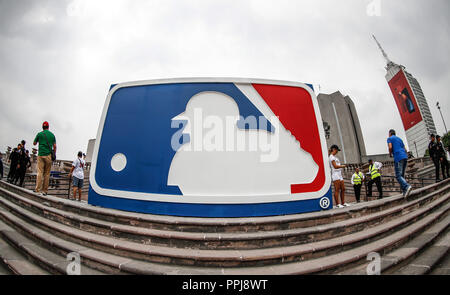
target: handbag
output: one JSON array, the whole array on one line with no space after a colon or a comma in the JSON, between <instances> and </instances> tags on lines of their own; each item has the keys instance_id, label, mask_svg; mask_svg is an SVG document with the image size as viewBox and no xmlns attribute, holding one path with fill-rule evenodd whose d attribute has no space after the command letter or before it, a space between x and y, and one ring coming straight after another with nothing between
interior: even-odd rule
<instances>
[{"instance_id":1,"label":"handbag","mask_svg":"<svg viewBox=\"0 0 450 295\"><path fill-rule=\"evenodd\" d=\"M51 152L51 157L52 161L55 161L56 159L56 154L52 147L50 146L46 135L44 131L43 133L46 139L47 143L47 145L48 145Z\"/></svg>"}]
</instances>

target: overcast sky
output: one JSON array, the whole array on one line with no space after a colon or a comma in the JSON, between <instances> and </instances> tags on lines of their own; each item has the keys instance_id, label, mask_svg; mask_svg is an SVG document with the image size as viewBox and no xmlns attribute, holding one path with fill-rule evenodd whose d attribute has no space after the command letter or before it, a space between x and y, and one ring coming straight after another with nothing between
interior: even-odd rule
<instances>
[{"instance_id":1,"label":"overcast sky","mask_svg":"<svg viewBox=\"0 0 450 295\"><path fill-rule=\"evenodd\" d=\"M405 133L393 98L385 78L385 62L370 34L375 34L393 61L404 65L418 80L427 98L438 133L444 133L444 126L435 102L440 102L446 123L450 126L450 103L448 86L450 81L450 49L449 28L450 0L401 0L307 1L226 0L180 1L114 1L110 0L68 1L0 0L0 152L25 138L29 148L43 121L48 120L58 142L58 159L73 159L78 150L86 151L89 139L96 137L98 124L109 86L114 83L148 79L198 76L263 78L304 82L320 85L320 92L331 93L338 90L352 98L356 105L368 154L386 153L386 136L389 129L394 127L403 138Z\"/></svg>"}]
</instances>

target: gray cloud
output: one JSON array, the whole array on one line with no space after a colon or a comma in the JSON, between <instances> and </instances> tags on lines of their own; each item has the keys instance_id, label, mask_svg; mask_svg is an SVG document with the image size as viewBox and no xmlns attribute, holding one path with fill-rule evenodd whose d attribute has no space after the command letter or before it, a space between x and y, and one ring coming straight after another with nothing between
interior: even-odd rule
<instances>
[{"instance_id":1,"label":"gray cloud","mask_svg":"<svg viewBox=\"0 0 450 295\"><path fill-rule=\"evenodd\" d=\"M449 65L449 2L445 0L420 1L416 0L380 1L380 16L367 16L367 5L378 0L318 1L204 1L80 1L24 1L0 0L0 151L24 138L32 141L43 120L48 120L57 137L60 158L69 159L79 150L85 150L88 139L95 137L101 112L108 88L112 83L158 78L188 76L233 76L291 80L319 84L322 92L329 93L339 90L353 99L360 117L368 153L386 153L386 131L394 127L404 137L402 124L384 76L384 61L371 37L373 32L382 43L392 60L405 66L419 80L427 98L439 133L445 128L434 104L439 100L449 125L450 104L447 88L450 80Z\"/></svg>"}]
</instances>

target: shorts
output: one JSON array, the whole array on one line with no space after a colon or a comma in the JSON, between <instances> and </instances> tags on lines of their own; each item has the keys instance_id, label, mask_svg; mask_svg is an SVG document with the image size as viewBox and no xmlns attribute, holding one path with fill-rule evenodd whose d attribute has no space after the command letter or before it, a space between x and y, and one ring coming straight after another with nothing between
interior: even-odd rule
<instances>
[{"instance_id":1,"label":"shorts","mask_svg":"<svg viewBox=\"0 0 450 295\"><path fill-rule=\"evenodd\" d=\"M81 179L77 178L78 177L73 177L73 187L75 187L82 188L83 184L83 181L85 180Z\"/></svg>"},{"instance_id":2,"label":"shorts","mask_svg":"<svg viewBox=\"0 0 450 295\"><path fill-rule=\"evenodd\" d=\"M332 180L333 182L338 180L343 181L343 178L341 173L333 173L332 176Z\"/></svg>"}]
</instances>

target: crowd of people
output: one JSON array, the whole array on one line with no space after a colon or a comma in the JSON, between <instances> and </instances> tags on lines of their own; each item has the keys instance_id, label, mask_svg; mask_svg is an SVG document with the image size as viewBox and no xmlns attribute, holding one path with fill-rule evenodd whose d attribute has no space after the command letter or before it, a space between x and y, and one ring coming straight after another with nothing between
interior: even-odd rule
<instances>
[{"instance_id":1,"label":"crowd of people","mask_svg":"<svg viewBox=\"0 0 450 295\"><path fill-rule=\"evenodd\" d=\"M361 189L363 184L367 178L371 178L367 182L368 197L372 197L372 187L375 183L379 194L378 200L383 197L383 193L381 179L381 174L380 170L382 166L382 163L368 159L369 168L369 172L367 177L360 171L359 167L356 167L351 179L351 184L353 185L356 201L359 204L361 200ZM332 145L329 150L329 160L331 171L331 175L334 188L334 200L337 208L342 208L350 206L345 200L345 184L342 169L346 167L346 165L342 165L337 155L341 149L336 145ZM404 195L409 194L410 188L405 188Z\"/></svg>"},{"instance_id":2,"label":"crowd of people","mask_svg":"<svg viewBox=\"0 0 450 295\"><path fill-rule=\"evenodd\" d=\"M411 194L412 186L406 181L405 176L408 158L412 155L407 151L402 139L397 136L395 130L391 129L387 139L387 143L390 157L394 158L394 165L395 177L401 188L403 196L406 198ZM378 192L378 199L383 199L383 188L381 178L381 173L382 163L369 159L368 175L363 174L357 166L351 178L351 184L353 185L356 201L358 204L360 201L361 190L363 183L367 182L367 196L371 198L373 184L376 185ZM332 145L329 150L329 161L331 170L331 174L334 188L334 200L337 208L342 208L350 205L345 202L345 188L342 170L346 165L342 164L337 156L340 150L337 145ZM449 164L448 159L450 158L449 147L444 148L439 135L436 136L432 134L430 137L430 141L428 149L431 159L435 166L436 182L441 181L439 171L442 170L442 176L444 180L449 177Z\"/></svg>"},{"instance_id":3,"label":"crowd of people","mask_svg":"<svg viewBox=\"0 0 450 295\"><path fill-rule=\"evenodd\" d=\"M37 133L32 145L38 145L37 166L36 186L33 191L41 195L47 195L49 190L51 169L53 163L56 159L56 152L57 148L55 135L49 129L49 124L46 120L42 125L42 131ZM11 152L7 160L10 167L6 181L15 185L23 186L26 172L31 165L31 161L29 152L25 147L27 141L23 140ZM82 195L81 190L83 185L85 162L86 155L79 151L77 158L73 161L71 170L69 176L73 185L73 196L75 200L81 200ZM3 178L3 163L2 154L0 154L0 179Z\"/></svg>"},{"instance_id":4,"label":"crowd of people","mask_svg":"<svg viewBox=\"0 0 450 295\"><path fill-rule=\"evenodd\" d=\"M9 172L7 176L7 182L15 184L19 183L20 186L22 186L25 178L26 171L31 165L29 150L25 149L26 141L22 140L17 146L17 147L12 150L8 160L10 163L10 168Z\"/></svg>"},{"instance_id":5,"label":"crowd of people","mask_svg":"<svg viewBox=\"0 0 450 295\"><path fill-rule=\"evenodd\" d=\"M49 123L45 121L42 125L42 131L37 134L33 142L33 146L38 144L37 172L36 185L34 191L39 194L47 195L48 193L52 163L56 158L56 137L49 129ZM395 130L391 129L387 140L389 155L394 158L394 164L395 176L401 188L403 196L407 199L413 187L406 181L405 176L407 165L407 161L410 156L401 138L397 137ZM367 176L363 174L357 166L351 178L357 204L361 201L360 195L363 183L367 182L367 196L371 198L373 184L376 185L378 192L378 199L383 199L383 190L381 178L381 173L382 163L368 159L369 168ZM23 140L11 152L8 159L10 166L7 181L16 185L23 186L26 170L31 166L31 162L29 152L25 147L27 141ZM334 188L334 200L337 208L343 208L349 206L345 201L345 185L342 170L346 165L342 164L337 156L341 149L336 145L332 145L329 150L329 160L332 180ZM445 179L449 177L449 165L448 158L450 158L449 147L445 149L442 143L439 135L431 134L428 148L429 154L435 167L436 181L441 181L440 176L440 170L442 170L442 178ZM72 180L73 188L73 198L81 201L84 176L84 171L86 163L84 154L80 151L73 162L69 176ZM2 155L0 152L0 179L3 178L3 162Z\"/></svg>"}]
</instances>

